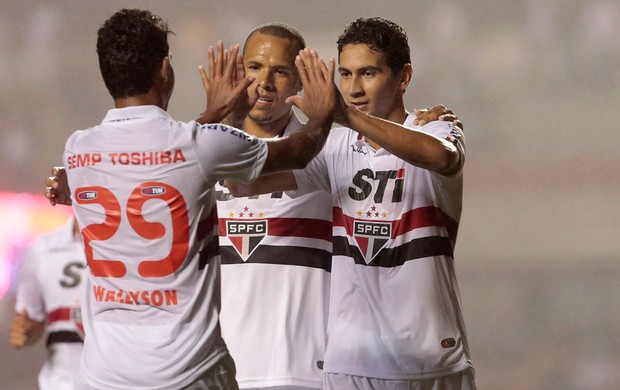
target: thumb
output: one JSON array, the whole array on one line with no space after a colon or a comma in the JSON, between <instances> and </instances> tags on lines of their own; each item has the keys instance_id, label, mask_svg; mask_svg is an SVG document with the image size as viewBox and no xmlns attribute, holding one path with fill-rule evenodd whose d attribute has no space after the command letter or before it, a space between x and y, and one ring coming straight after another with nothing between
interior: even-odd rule
<instances>
[{"instance_id":1,"label":"thumb","mask_svg":"<svg viewBox=\"0 0 620 390\"><path fill-rule=\"evenodd\" d=\"M285 103L294 105L300 109L301 109L302 101L303 101L301 97L296 95L291 95L293 96L289 96L285 101Z\"/></svg>"}]
</instances>

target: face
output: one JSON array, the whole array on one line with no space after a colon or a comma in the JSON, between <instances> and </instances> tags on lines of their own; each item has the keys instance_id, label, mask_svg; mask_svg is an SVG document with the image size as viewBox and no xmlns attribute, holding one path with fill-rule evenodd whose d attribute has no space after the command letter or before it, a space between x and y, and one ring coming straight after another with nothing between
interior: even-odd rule
<instances>
[{"instance_id":1,"label":"face","mask_svg":"<svg viewBox=\"0 0 620 390\"><path fill-rule=\"evenodd\" d=\"M347 103L352 105L364 112L385 119L395 120L393 118L402 106L403 91L407 86L410 78L401 72L394 74L385 61L384 54L380 52L372 52L367 44L349 44L344 46L339 56L340 88Z\"/></svg>"},{"instance_id":2,"label":"face","mask_svg":"<svg viewBox=\"0 0 620 390\"><path fill-rule=\"evenodd\" d=\"M261 124L266 124L276 122L288 123L291 106L285 103L286 98L297 94L301 89L301 84L295 66L294 61L297 54L289 40L259 33L254 33L244 47L244 64L246 76L254 76L256 81L247 89L250 96L258 95L258 99L248 116L254 121Z\"/></svg>"}]
</instances>

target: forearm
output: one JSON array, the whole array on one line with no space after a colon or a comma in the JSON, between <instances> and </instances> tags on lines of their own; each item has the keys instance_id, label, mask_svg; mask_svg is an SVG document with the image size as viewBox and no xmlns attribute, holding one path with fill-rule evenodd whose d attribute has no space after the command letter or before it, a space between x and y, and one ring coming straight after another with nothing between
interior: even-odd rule
<instances>
[{"instance_id":1,"label":"forearm","mask_svg":"<svg viewBox=\"0 0 620 390\"><path fill-rule=\"evenodd\" d=\"M459 153L457 149L452 143L424 132L406 128L400 124L366 114L352 107L348 107L346 117L347 125L351 128L365 136L368 140L411 164L445 175L452 174L459 167Z\"/></svg>"},{"instance_id":2,"label":"forearm","mask_svg":"<svg viewBox=\"0 0 620 390\"><path fill-rule=\"evenodd\" d=\"M273 140L268 141L269 149L268 156L262 171L261 175L271 174L271 173L303 168L321 151L331 127L331 117L317 119L310 119L300 131L294 133L283 139Z\"/></svg>"}]
</instances>

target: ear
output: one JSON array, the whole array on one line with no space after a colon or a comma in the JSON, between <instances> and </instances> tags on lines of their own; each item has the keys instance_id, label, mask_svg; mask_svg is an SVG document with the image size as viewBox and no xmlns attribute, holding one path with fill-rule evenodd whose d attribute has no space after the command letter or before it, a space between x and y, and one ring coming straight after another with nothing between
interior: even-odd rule
<instances>
[{"instance_id":1,"label":"ear","mask_svg":"<svg viewBox=\"0 0 620 390\"><path fill-rule=\"evenodd\" d=\"M409 85L411 81L413 74L413 69L410 63L406 63L401 71L399 83L403 92L404 93L406 89Z\"/></svg>"},{"instance_id":2,"label":"ear","mask_svg":"<svg viewBox=\"0 0 620 390\"><path fill-rule=\"evenodd\" d=\"M162 59L160 70L160 76L165 82L169 76L169 71L171 66L170 62L170 58L167 56Z\"/></svg>"}]
</instances>

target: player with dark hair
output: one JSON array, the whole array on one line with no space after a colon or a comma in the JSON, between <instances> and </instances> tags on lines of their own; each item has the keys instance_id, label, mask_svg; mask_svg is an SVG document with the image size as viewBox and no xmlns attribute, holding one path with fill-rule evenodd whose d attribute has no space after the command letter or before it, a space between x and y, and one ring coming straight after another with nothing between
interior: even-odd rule
<instances>
[{"instance_id":1,"label":"player with dark hair","mask_svg":"<svg viewBox=\"0 0 620 390\"><path fill-rule=\"evenodd\" d=\"M250 182L260 175L305 166L321 148L330 129L337 93L333 80L334 62L328 67L310 48L300 51L295 64L305 91L304 99L294 96L289 101L302 109L309 119L300 131L278 141L262 140L227 125L174 121L165 111L174 86L174 74L168 53L168 26L157 16L145 10L121 10L108 19L99 31L97 46L104 80L115 102L100 125L74 133L67 141L63 158L66 169L58 172L57 181L46 195L59 203L70 203L51 190L69 191L75 214L81 228L89 271L86 300L83 310L86 333L82 365L85 381L95 389L162 389L183 388L236 389L235 368L220 333L218 318L220 303L220 260L216 250L217 240L214 184L225 177ZM209 49L209 73L202 72L209 105L199 120L214 123L229 115L240 114L239 108L252 107L244 93L254 79L236 74L241 60L236 46L225 52L220 42L217 54Z\"/></svg>"},{"instance_id":2,"label":"player with dark hair","mask_svg":"<svg viewBox=\"0 0 620 390\"><path fill-rule=\"evenodd\" d=\"M322 151L306 168L262 178L248 186L229 181L231 192L238 196L282 190L297 190L291 196L322 190L331 194L333 210L333 256L324 383L325 389L475 389L473 369L470 359L454 267L454 252L462 204L462 172L465 159L465 144L462 130L449 121L434 121L422 126L415 126L415 117L404 109L403 95L410 82L413 72L408 56L407 38L403 30L392 22L380 18L359 19L348 26L338 40L340 87L345 100L336 111L335 120L347 127L333 129Z\"/></svg>"}]
</instances>

